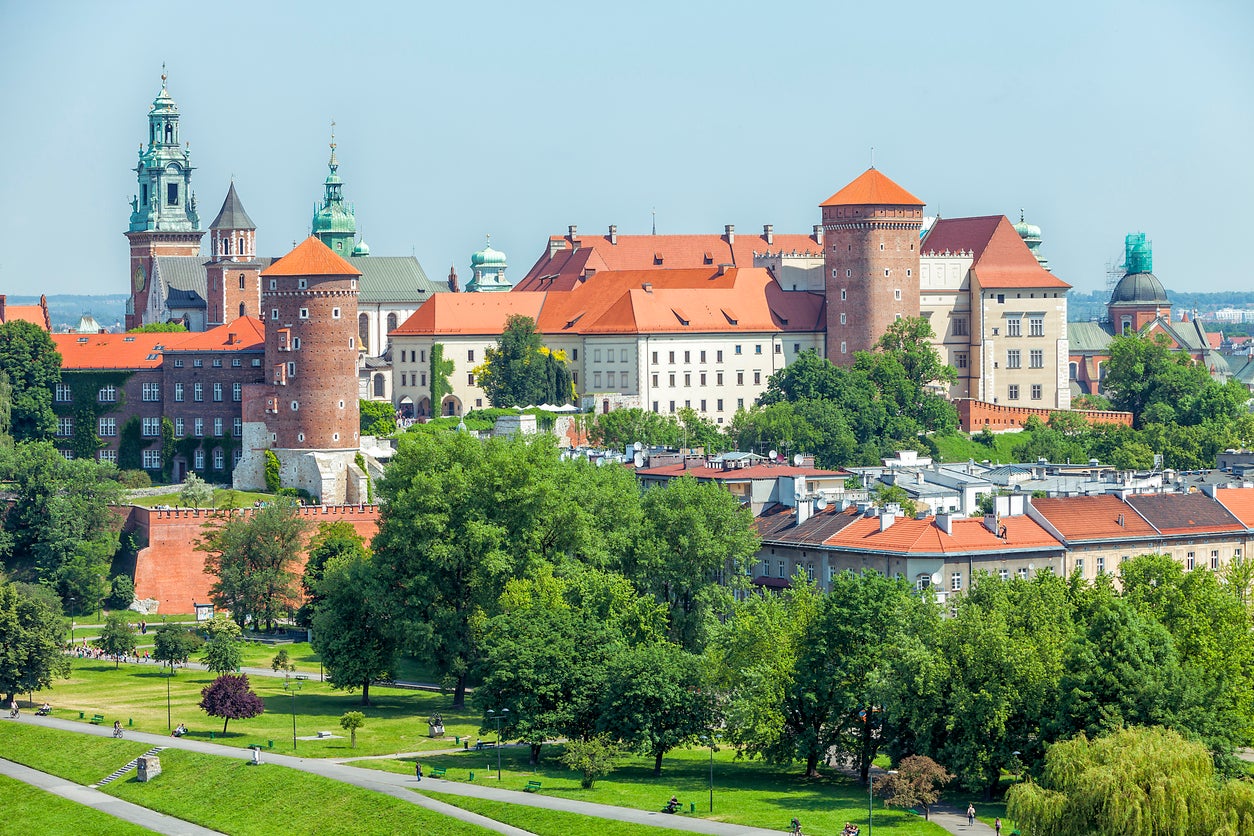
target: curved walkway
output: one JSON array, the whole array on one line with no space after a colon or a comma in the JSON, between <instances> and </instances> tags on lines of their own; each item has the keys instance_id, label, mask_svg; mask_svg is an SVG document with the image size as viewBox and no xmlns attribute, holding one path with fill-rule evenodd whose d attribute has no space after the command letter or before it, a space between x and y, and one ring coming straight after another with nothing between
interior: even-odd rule
<instances>
[{"instance_id":1,"label":"curved walkway","mask_svg":"<svg viewBox=\"0 0 1254 836\"><path fill-rule=\"evenodd\" d=\"M782 831L587 802L427 777L419 784L413 776L360 768L323 759L263 753L264 762L299 770L386 794L449 816L513 836L531 836L527 831L489 819L413 791L419 789L528 806L711 836L778 836ZM246 750L215 743L128 731L127 738L162 746L246 760L250 756ZM66 731L103 737L112 735L110 729L54 718L41 718L23 715L17 722L48 726Z\"/></svg>"},{"instance_id":2,"label":"curved walkway","mask_svg":"<svg viewBox=\"0 0 1254 836\"><path fill-rule=\"evenodd\" d=\"M6 776L112 816L168 836L220 836L219 832L122 800L101 792L11 761L0 759L0 773Z\"/></svg>"}]
</instances>

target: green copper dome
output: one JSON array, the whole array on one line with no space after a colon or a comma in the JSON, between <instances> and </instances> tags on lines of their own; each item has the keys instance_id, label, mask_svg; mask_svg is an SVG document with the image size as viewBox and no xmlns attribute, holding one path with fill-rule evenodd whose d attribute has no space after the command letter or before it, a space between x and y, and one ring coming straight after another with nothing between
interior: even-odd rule
<instances>
[{"instance_id":1,"label":"green copper dome","mask_svg":"<svg viewBox=\"0 0 1254 836\"><path fill-rule=\"evenodd\" d=\"M471 267L482 267L486 268L495 267L508 267L506 256L503 252L493 249L488 242L483 250L478 251L472 254L471 263Z\"/></svg>"},{"instance_id":2,"label":"green copper dome","mask_svg":"<svg viewBox=\"0 0 1254 836\"><path fill-rule=\"evenodd\" d=\"M1127 273L1117 284L1110 299L1110 305L1169 305L1167 294L1161 282L1154 274L1147 272Z\"/></svg>"},{"instance_id":3,"label":"green copper dome","mask_svg":"<svg viewBox=\"0 0 1254 836\"><path fill-rule=\"evenodd\" d=\"M338 174L338 160L336 156L336 145L333 131L330 146L331 151L328 165L329 173L324 182L324 198L321 206L315 206L311 227L311 234L317 237L334 252L342 256L348 256L354 249L354 240L356 233L355 211L353 205L343 200L343 183Z\"/></svg>"},{"instance_id":4,"label":"green copper dome","mask_svg":"<svg viewBox=\"0 0 1254 836\"><path fill-rule=\"evenodd\" d=\"M352 252L352 256L356 257L367 256L370 254L370 249L367 243L362 239L357 243Z\"/></svg>"}]
</instances>

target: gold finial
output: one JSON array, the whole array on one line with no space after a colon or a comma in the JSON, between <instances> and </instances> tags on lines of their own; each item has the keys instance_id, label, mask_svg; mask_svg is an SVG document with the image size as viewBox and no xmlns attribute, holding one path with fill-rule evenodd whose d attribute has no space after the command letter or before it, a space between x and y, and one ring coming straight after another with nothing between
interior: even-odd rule
<instances>
[{"instance_id":1,"label":"gold finial","mask_svg":"<svg viewBox=\"0 0 1254 836\"><path fill-rule=\"evenodd\" d=\"M1021 207L1020 214L1020 222L1023 223L1025 222L1025 209Z\"/></svg>"},{"instance_id":2,"label":"gold finial","mask_svg":"<svg viewBox=\"0 0 1254 836\"><path fill-rule=\"evenodd\" d=\"M490 247L490 234L485 234L485 249Z\"/></svg>"},{"instance_id":3,"label":"gold finial","mask_svg":"<svg viewBox=\"0 0 1254 836\"><path fill-rule=\"evenodd\" d=\"M331 124L331 132L330 147L333 151L336 147L335 136L335 128L336 122L332 119Z\"/></svg>"},{"instance_id":4,"label":"gold finial","mask_svg":"<svg viewBox=\"0 0 1254 836\"><path fill-rule=\"evenodd\" d=\"M163 61L161 79L164 88L167 80L167 71L165 62Z\"/></svg>"}]
</instances>

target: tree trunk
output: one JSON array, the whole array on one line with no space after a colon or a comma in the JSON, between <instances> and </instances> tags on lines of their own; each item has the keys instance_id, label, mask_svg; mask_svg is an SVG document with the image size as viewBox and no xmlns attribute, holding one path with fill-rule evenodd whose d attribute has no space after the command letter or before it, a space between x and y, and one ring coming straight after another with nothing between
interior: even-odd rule
<instances>
[{"instance_id":1,"label":"tree trunk","mask_svg":"<svg viewBox=\"0 0 1254 836\"><path fill-rule=\"evenodd\" d=\"M466 692L466 675L463 673L458 676L455 688L453 708L465 708Z\"/></svg>"},{"instance_id":2,"label":"tree trunk","mask_svg":"<svg viewBox=\"0 0 1254 836\"><path fill-rule=\"evenodd\" d=\"M356 735L356 728L350 729L351 748L355 749L356 741L355 739Z\"/></svg>"},{"instance_id":3,"label":"tree trunk","mask_svg":"<svg viewBox=\"0 0 1254 836\"><path fill-rule=\"evenodd\" d=\"M818 757L818 751L812 750L808 753L805 776L811 778L818 777L819 774L817 769Z\"/></svg>"},{"instance_id":4,"label":"tree trunk","mask_svg":"<svg viewBox=\"0 0 1254 836\"><path fill-rule=\"evenodd\" d=\"M530 744L530 756L529 763L532 767L538 765L541 751L542 743L534 742Z\"/></svg>"},{"instance_id":5,"label":"tree trunk","mask_svg":"<svg viewBox=\"0 0 1254 836\"><path fill-rule=\"evenodd\" d=\"M369 697L370 680L366 679L363 684L362 692L361 705L366 706L370 706Z\"/></svg>"},{"instance_id":6,"label":"tree trunk","mask_svg":"<svg viewBox=\"0 0 1254 836\"><path fill-rule=\"evenodd\" d=\"M930 805L924 804L924 815L925 821L930 821Z\"/></svg>"},{"instance_id":7,"label":"tree trunk","mask_svg":"<svg viewBox=\"0 0 1254 836\"><path fill-rule=\"evenodd\" d=\"M655 753L655 758L654 771L653 773L654 777L659 777L661 772L663 755L665 753L660 751Z\"/></svg>"},{"instance_id":8,"label":"tree trunk","mask_svg":"<svg viewBox=\"0 0 1254 836\"><path fill-rule=\"evenodd\" d=\"M230 718L225 718L224 721L223 732L222 732L225 737L225 735L227 730L227 726Z\"/></svg>"}]
</instances>

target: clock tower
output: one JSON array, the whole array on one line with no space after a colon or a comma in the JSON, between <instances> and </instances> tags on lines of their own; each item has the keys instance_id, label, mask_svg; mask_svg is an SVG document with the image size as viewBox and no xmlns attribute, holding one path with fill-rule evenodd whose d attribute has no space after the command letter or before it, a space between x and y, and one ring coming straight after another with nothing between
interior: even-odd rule
<instances>
[{"instance_id":1,"label":"clock tower","mask_svg":"<svg viewBox=\"0 0 1254 836\"><path fill-rule=\"evenodd\" d=\"M163 65L162 87L149 112L149 134L147 150L141 142L136 172L139 193L133 197L129 228L131 293L127 305L125 326L129 329L143 324L151 293L154 259L159 256L194 256L199 255L204 232L200 230L194 194L190 191L191 167L189 145L180 146L179 129L179 112L166 87L167 76Z\"/></svg>"},{"instance_id":2,"label":"clock tower","mask_svg":"<svg viewBox=\"0 0 1254 836\"><path fill-rule=\"evenodd\" d=\"M343 201L343 182L338 174L338 164L333 122L330 146L329 173L324 182L324 197L321 206L315 205L311 233L339 257L347 258L352 255L357 233L354 206Z\"/></svg>"}]
</instances>

